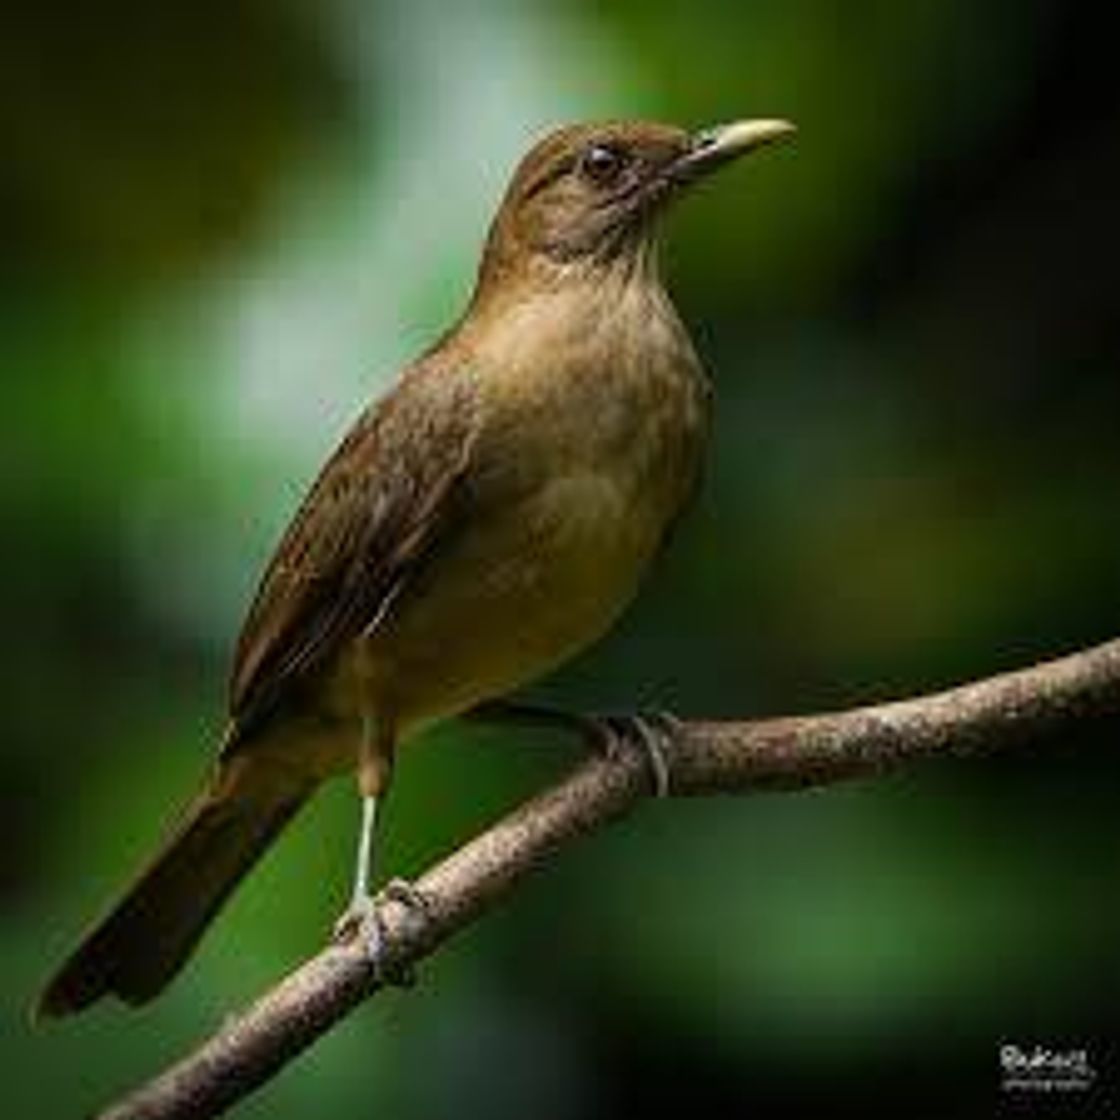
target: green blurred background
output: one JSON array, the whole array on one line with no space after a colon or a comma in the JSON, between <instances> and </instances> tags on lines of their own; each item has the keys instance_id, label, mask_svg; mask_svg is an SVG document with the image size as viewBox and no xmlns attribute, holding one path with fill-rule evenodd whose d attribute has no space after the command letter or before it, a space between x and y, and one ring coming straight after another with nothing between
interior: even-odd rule
<instances>
[{"instance_id":1,"label":"green blurred background","mask_svg":"<svg viewBox=\"0 0 1120 1120\"><path fill-rule=\"evenodd\" d=\"M1053 0L970 0L561 3L437 2L284 4L108 0L96 5L7 4L1 17L0 362L9 425L1 446L5 711L0 1050L8 1115L74 1117L149 1075L317 946L345 900L357 812L349 782L324 792L245 886L173 989L140 1014L105 1005L81 1019L32 1034L21 1015L38 982L149 849L203 770L221 723L227 656L256 575L312 473L361 405L463 305L486 224L511 165L542 128L571 118L638 115L698 126L746 115L787 115L801 127L797 140L722 175L674 217L665 255L672 288L717 381L718 428L704 496L628 618L609 639L536 692L580 708L668 707L682 714L747 716L871 702L1026 663L1120 634L1120 284L1120 87L1104 7ZM898 777L794 795L657 804L569 852L423 968L420 987L362 1009L239 1111L241 1116L608 1117L660 1106L718 1117L813 1101L898 1114L988 1114L999 1105L997 1044L1087 1045L1103 1080L1112 1079L1118 979L1116 725L1100 724L991 762L928 764ZM393 872L413 873L570 765L579 752L562 744L448 727L406 751L384 833Z\"/></svg>"}]
</instances>

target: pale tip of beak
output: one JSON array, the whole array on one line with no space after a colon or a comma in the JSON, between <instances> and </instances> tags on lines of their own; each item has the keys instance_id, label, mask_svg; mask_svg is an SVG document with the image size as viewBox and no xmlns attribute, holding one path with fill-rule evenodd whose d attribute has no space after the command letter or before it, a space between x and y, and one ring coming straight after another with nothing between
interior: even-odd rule
<instances>
[{"instance_id":1,"label":"pale tip of beak","mask_svg":"<svg viewBox=\"0 0 1120 1120\"><path fill-rule=\"evenodd\" d=\"M796 132L796 127L789 121L782 119L755 119L737 121L709 129L699 135L696 142L697 153L705 152L724 157L735 156L788 137Z\"/></svg>"}]
</instances>

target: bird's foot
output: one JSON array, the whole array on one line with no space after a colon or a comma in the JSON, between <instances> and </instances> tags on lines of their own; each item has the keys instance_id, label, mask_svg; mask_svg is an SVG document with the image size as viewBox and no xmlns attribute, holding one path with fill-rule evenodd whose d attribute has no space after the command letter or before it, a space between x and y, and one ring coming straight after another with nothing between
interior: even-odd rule
<instances>
[{"instance_id":1,"label":"bird's foot","mask_svg":"<svg viewBox=\"0 0 1120 1120\"><path fill-rule=\"evenodd\" d=\"M671 774L666 755L666 746L679 732L682 722L668 712L644 711L635 714L590 716L586 717L589 741L608 759L613 761L622 758L626 751L638 748L646 761L651 775L654 795L660 798L669 796Z\"/></svg>"},{"instance_id":2,"label":"bird's foot","mask_svg":"<svg viewBox=\"0 0 1120 1120\"><path fill-rule=\"evenodd\" d=\"M395 902L406 908L410 920L428 921L431 916L430 904L423 894L412 884L402 878L393 878L375 897L367 894L355 896L346 910L334 924L332 940L343 945L357 937L361 938L376 982L401 987L412 987L416 981L415 971L411 964L387 961L387 929L382 912L385 902Z\"/></svg>"},{"instance_id":3,"label":"bird's foot","mask_svg":"<svg viewBox=\"0 0 1120 1120\"><path fill-rule=\"evenodd\" d=\"M368 954L373 961L379 955L384 939L381 920L374 897L364 894L356 894L340 917L335 921L332 932L332 941L339 944L347 944L359 936L365 937Z\"/></svg>"}]
</instances>

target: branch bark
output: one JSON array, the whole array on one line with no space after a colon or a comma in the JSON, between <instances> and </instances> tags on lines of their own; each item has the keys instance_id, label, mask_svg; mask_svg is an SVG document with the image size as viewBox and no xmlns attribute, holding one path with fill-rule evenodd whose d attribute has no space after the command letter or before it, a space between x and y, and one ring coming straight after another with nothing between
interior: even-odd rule
<instances>
[{"instance_id":1,"label":"branch bark","mask_svg":"<svg viewBox=\"0 0 1120 1120\"><path fill-rule=\"evenodd\" d=\"M663 738L662 748L669 771L671 795L700 795L800 788L881 773L929 757L985 754L1087 716L1120 714L1120 639L1063 658L917 698L832 713L751 721L681 723ZM648 762L640 751L628 751L611 758L590 757L554 787L537 796L431 868L415 884L428 903L425 919L394 898L381 903L387 969L405 968L434 952L441 944L514 889L519 880L567 842L626 813L653 789ZM380 986L359 938L345 945L331 945L305 963L189 1055L101 1114L101 1120L176 1120L217 1115L260 1086Z\"/></svg>"}]
</instances>

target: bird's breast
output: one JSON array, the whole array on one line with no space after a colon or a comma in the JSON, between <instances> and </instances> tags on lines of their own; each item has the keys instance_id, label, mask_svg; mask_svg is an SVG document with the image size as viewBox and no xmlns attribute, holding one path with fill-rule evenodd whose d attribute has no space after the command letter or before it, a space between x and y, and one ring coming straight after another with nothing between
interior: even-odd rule
<instances>
[{"instance_id":1,"label":"bird's breast","mask_svg":"<svg viewBox=\"0 0 1120 1120\"><path fill-rule=\"evenodd\" d=\"M683 326L658 283L635 283L616 288L578 288L572 293L530 302L510 314L504 328L493 332L489 350L480 356L479 386L488 398L488 432L493 448L483 467L514 488L545 487L558 476L585 474L596 476L623 491L638 512L645 510L655 521L691 491L707 428L708 383Z\"/></svg>"}]
</instances>

